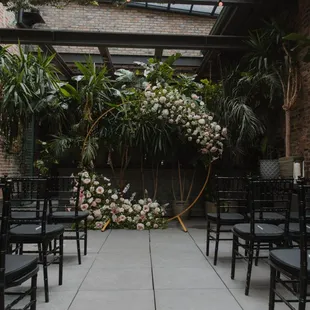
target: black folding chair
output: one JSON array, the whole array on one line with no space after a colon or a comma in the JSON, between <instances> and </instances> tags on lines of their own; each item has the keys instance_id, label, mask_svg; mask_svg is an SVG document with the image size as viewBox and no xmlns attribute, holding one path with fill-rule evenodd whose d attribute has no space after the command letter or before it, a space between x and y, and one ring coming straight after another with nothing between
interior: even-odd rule
<instances>
[{"instance_id":1,"label":"black folding chair","mask_svg":"<svg viewBox=\"0 0 310 310\"><path fill-rule=\"evenodd\" d=\"M90 213L87 211L81 211L79 207L79 199L81 184L81 177L76 178L68 176L61 177L51 177L48 179L49 205L49 222L59 224L67 224L71 226L65 228L64 240L76 240L77 245L78 263L81 264L80 240L84 240L84 255L87 255L87 217ZM75 235L71 235L72 231ZM83 226L81 223L84 221Z\"/></svg>"},{"instance_id":2,"label":"black folding chair","mask_svg":"<svg viewBox=\"0 0 310 310\"><path fill-rule=\"evenodd\" d=\"M231 228L229 229L226 227L231 226L236 224L245 222L247 217L246 218L248 199L248 180L244 177L224 177L216 176L216 203L217 213L207 213L207 230L206 251L206 255L209 256L210 241L215 241L214 260L214 265L216 265L218 256L219 242L222 241L232 240L232 238L220 238L220 234L224 232L231 232ZM230 212L233 208L235 212Z\"/></svg>"},{"instance_id":3,"label":"black folding chair","mask_svg":"<svg viewBox=\"0 0 310 310\"><path fill-rule=\"evenodd\" d=\"M276 179L274 180L251 180L249 196L250 202L250 223L244 223L235 225L232 230L233 234L232 260L231 269L231 279L235 278L235 266L236 258L241 258L247 260L248 266L246 280L245 295L249 294L251 276L254 254L254 250L256 250L256 260L260 257L258 255L260 249L271 249L274 245L279 246L283 245L288 242L288 232L292 193L294 184L292 180L284 180ZM281 216L277 221L284 221L284 230L275 224L270 224L269 212L273 214L280 214ZM242 255L238 248L243 248L245 251L245 255ZM268 258L262 255L260 258ZM245 243L240 243L241 239Z\"/></svg>"},{"instance_id":4,"label":"black folding chair","mask_svg":"<svg viewBox=\"0 0 310 310\"><path fill-rule=\"evenodd\" d=\"M310 209L310 185L305 185L299 180L299 232L299 248L277 249L270 251L269 260L271 273L270 278L269 310L275 310L275 302L284 302L291 310L306 310L306 303L310 301L310 300L307 300L307 287L310 277L310 264L309 237L310 217L308 216ZM279 290L279 287L287 290L293 295L293 299L286 298L283 294L283 290ZM298 308L296 308L291 304L298 302Z\"/></svg>"},{"instance_id":5,"label":"black folding chair","mask_svg":"<svg viewBox=\"0 0 310 310\"><path fill-rule=\"evenodd\" d=\"M30 299L23 308L24 309L36 310L36 300L37 278L37 274L39 270L36 257L29 256L11 255L7 254L9 234L9 226L10 210L11 206L10 201L10 185L6 183L5 184L2 179L0 186L3 194L3 204L1 220L0 251L0 309L9 310L13 310L15 305L28 296ZM7 289L18 286L31 279L31 284L30 288L21 292L8 292ZM16 298L9 302L6 302L5 295L12 295Z\"/></svg>"},{"instance_id":6,"label":"black folding chair","mask_svg":"<svg viewBox=\"0 0 310 310\"><path fill-rule=\"evenodd\" d=\"M11 184L10 199L12 204L11 211L12 215L10 221L12 225L10 232L10 243L19 245L19 254L30 253L37 253L39 256L39 261L43 266L43 270L45 297L45 301L49 302L48 271L49 264L59 264L59 285L62 285L63 277L63 237L64 229L63 225L53 225L47 224L47 180L42 178L15 178L6 180ZM24 250L24 244L38 244L38 251ZM59 246L55 243L55 247L48 249L49 244L55 240L59 240ZM52 259L48 262L48 256Z\"/></svg>"}]
</instances>

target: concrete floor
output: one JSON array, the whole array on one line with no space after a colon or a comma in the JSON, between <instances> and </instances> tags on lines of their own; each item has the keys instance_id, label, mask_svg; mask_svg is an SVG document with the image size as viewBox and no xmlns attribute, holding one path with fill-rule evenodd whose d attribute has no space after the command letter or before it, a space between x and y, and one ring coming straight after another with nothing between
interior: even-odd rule
<instances>
[{"instance_id":1,"label":"concrete floor","mask_svg":"<svg viewBox=\"0 0 310 310\"><path fill-rule=\"evenodd\" d=\"M82 265L78 265L75 253L76 249L74 241L65 241L65 248L64 283L61 287L57 285L58 278L57 265L49 266L50 302L44 303L43 278L41 270L38 279L38 310L85 310L90 309L125 310L220 310L224 309L235 310L259 310L268 309L269 266L262 260L258 267L254 267L250 295L245 297L244 292L246 269L246 264L241 261L237 261L236 280L230 280L231 241L220 242L219 260L217 266L213 267L213 244L211 248L211 257L205 258L205 222L192 220L188 222L189 233L184 233L175 223L165 230L139 231L117 230L103 232L95 231L89 231L89 240L88 255L82 258ZM282 304L278 304L275 309L289 309Z\"/></svg>"}]
</instances>

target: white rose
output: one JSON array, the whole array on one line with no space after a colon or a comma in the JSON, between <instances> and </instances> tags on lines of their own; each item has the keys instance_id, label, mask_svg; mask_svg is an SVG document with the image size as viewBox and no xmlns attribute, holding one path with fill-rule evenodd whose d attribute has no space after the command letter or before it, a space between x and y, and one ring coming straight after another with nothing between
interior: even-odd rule
<instances>
[{"instance_id":1,"label":"white rose","mask_svg":"<svg viewBox=\"0 0 310 310\"><path fill-rule=\"evenodd\" d=\"M149 223L148 221L146 224L147 227L150 227L151 225L150 221Z\"/></svg>"},{"instance_id":2,"label":"white rose","mask_svg":"<svg viewBox=\"0 0 310 310\"><path fill-rule=\"evenodd\" d=\"M124 212L124 208L119 208L119 212L122 213Z\"/></svg>"},{"instance_id":3,"label":"white rose","mask_svg":"<svg viewBox=\"0 0 310 310\"><path fill-rule=\"evenodd\" d=\"M143 210L139 213L142 215L145 215L145 212Z\"/></svg>"},{"instance_id":4,"label":"white rose","mask_svg":"<svg viewBox=\"0 0 310 310\"><path fill-rule=\"evenodd\" d=\"M166 101L166 97L162 96L159 98L159 102L161 103L165 103Z\"/></svg>"},{"instance_id":5,"label":"white rose","mask_svg":"<svg viewBox=\"0 0 310 310\"><path fill-rule=\"evenodd\" d=\"M169 110L168 109L164 109L162 112L162 115L167 116L169 115Z\"/></svg>"},{"instance_id":6,"label":"white rose","mask_svg":"<svg viewBox=\"0 0 310 310\"><path fill-rule=\"evenodd\" d=\"M202 101L198 104L200 104L200 106L204 106L204 102Z\"/></svg>"},{"instance_id":7,"label":"white rose","mask_svg":"<svg viewBox=\"0 0 310 310\"><path fill-rule=\"evenodd\" d=\"M131 209L130 207L128 210L128 214L129 212L131 214L133 211L132 207Z\"/></svg>"},{"instance_id":8,"label":"white rose","mask_svg":"<svg viewBox=\"0 0 310 310\"><path fill-rule=\"evenodd\" d=\"M89 200L88 198L88 203L91 204L93 202L94 198L90 198Z\"/></svg>"},{"instance_id":9,"label":"white rose","mask_svg":"<svg viewBox=\"0 0 310 310\"><path fill-rule=\"evenodd\" d=\"M144 201L145 200L141 199L137 202L141 205L144 205Z\"/></svg>"},{"instance_id":10,"label":"white rose","mask_svg":"<svg viewBox=\"0 0 310 310\"><path fill-rule=\"evenodd\" d=\"M106 199L106 203L109 203L110 202L109 199Z\"/></svg>"},{"instance_id":11,"label":"white rose","mask_svg":"<svg viewBox=\"0 0 310 310\"><path fill-rule=\"evenodd\" d=\"M93 183L95 186L99 185L99 182L98 181L94 181Z\"/></svg>"},{"instance_id":12,"label":"white rose","mask_svg":"<svg viewBox=\"0 0 310 310\"><path fill-rule=\"evenodd\" d=\"M205 124L205 120L203 119L199 119L198 122L199 124L204 125Z\"/></svg>"},{"instance_id":13,"label":"white rose","mask_svg":"<svg viewBox=\"0 0 310 310\"><path fill-rule=\"evenodd\" d=\"M104 193L104 188L102 186L98 186L96 190L96 193L100 195Z\"/></svg>"},{"instance_id":14,"label":"white rose","mask_svg":"<svg viewBox=\"0 0 310 310\"><path fill-rule=\"evenodd\" d=\"M101 218L102 216L102 214L100 210L95 210L93 213L94 217L97 218Z\"/></svg>"},{"instance_id":15,"label":"white rose","mask_svg":"<svg viewBox=\"0 0 310 310\"><path fill-rule=\"evenodd\" d=\"M221 126L217 125L216 125L214 129L215 129L216 132L219 132L221 130Z\"/></svg>"},{"instance_id":16,"label":"white rose","mask_svg":"<svg viewBox=\"0 0 310 310\"><path fill-rule=\"evenodd\" d=\"M192 141L192 137L188 137L188 141Z\"/></svg>"},{"instance_id":17,"label":"white rose","mask_svg":"<svg viewBox=\"0 0 310 310\"><path fill-rule=\"evenodd\" d=\"M158 224L154 224L153 227L155 229L159 228L158 227Z\"/></svg>"},{"instance_id":18,"label":"white rose","mask_svg":"<svg viewBox=\"0 0 310 310\"><path fill-rule=\"evenodd\" d=\"M83 180L84 185L85 184L88 184L92 181L88 178L87 178Z\"/></svg>"},{"instance_id":19,"label":"white rose","mask_svg":"<svg viewBox=\"0 0 310 310\"><path fill-rule=\"evenodd\" d=\"M156 202L154 202L150 204L151 209L152 208L154 208L158 207L159 204Z\"/></svg>"},{"instance_id":20,"label":"white rose","mask_svg":"<svg viewBox=\"0 0 310 310\"><path fill-rule=\"evenodd\" d=\"M114 194L110 197L114 200L117 200L118 199L118 195Z\"/></svg>"},{"instance_id":21,"label":"white rose","mask_svg":"<svg viewBox=\"0 0 310 310\"><path fill-rule=\"evenodd\" d=\"M144 230L144 224L140 223L138 223L137 226L137 230Z\"/></svg>"},{"instance_id":22,"label":"white rose","mask_svg":"<svg viewBox=\"0 0 310 310\"><path fill-rule=\"evenodd\" d=\"M108 191L108 194L111 194L112 192L112 190L110 188Z\"/></svg>"}]
</instances>

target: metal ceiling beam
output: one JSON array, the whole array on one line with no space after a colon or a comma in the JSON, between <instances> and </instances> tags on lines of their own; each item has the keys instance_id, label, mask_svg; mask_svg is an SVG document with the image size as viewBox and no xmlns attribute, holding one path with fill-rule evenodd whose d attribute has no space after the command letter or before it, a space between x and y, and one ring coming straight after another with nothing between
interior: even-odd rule
<instances>
[{"instance_id":1,"label":"metal ceiling beam","mask_svg":"<svg viewBox=\"0 0 310 310\"><path fill-rule=\"evenodd\" d=\"M0 44L16 44L20 41L20 44L45 44L65 46L93 46L120 47L143 48L181 49L188 50L220 49L229 50L241 50L246 48L244 41L245 37L237 36L217 36L207 35L203 36L181 35L153 34L120 33L102 32L69 31L59 30L24 29L16 29L0 28Z\"/></svg>"},{"instance_id":2,"label":"metal ceiling beam","mask_svg":"<svg viewBox=\"0 0 310 310\"><path fill-rule=\"evenodd\" d=\"M114 74L114 70L115 71L111 57L111 55L108 48L107 47L99 46L98 48L101 56L105 65L107 66L108 70L111 74Z\"/></svg>"},{"instance_id":3,"label":"metal ceiling beam","mask_svg":"<svg viewBox=\"0 0 310 310\"><path fill-rule=\"evenodd\" d=\"M56 64L56 65L62 73L67 79L72 79L70 78L74 75L72 71L67 65L66 63L62 58L57 52L54 48L54 47L50 45L45 45L44 44L40 45L40 47L42 50L44 52L50 55L54 55L54 61Z\"/></svg>"},{"instance_id":4,"label":"metal ceiling beam","mask_svg":"<svg viewBox=\"0 0 310 310\"><path fill-rule=\"evenodd\" d=\"M111 55L111 59L114 67L131 66L138 66L133 63L137 61L146 63L151 56L143 55ZM60 53L61 58L69 65L78 62L85 63L90 55L93 61L93 62L99 64L103 64L104 62L100 54L92 54L88 55L80 53ZM202 61L202 57L182 57L178 59L174 62L175 67L199 67ZM161 61L164 61L169 57L163 56Z\"/></svg>"}]
</instances>

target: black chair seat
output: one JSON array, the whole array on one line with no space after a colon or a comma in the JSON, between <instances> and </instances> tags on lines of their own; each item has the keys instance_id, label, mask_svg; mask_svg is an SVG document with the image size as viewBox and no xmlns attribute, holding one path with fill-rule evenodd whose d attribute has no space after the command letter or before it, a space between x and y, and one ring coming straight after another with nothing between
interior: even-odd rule
<instances>
[{"instance_id":1,"label":"black chair seat","mask_svg":"<svg viewBox=\"0 0 310 310\"><path fill-rule=\"evenodd\" d=\"M300 224L298 223L290 223L289 226L289 232L290 234L294 234L299 235L300 231ZM310 234L310 225L307 225L307 234ZM284 230L285 225L284 224L280 224L279 227Z\"/></svg>"},{"instance_id":2,"label":"black chair seat","mask_svg":"<svg viewBox=\"0 0 310 310\"><path fill-rule=\"evenodd\" d=\"M17 239L21 240L26 243L27 243L28 239L33 242L33 239L37 240L41 240L42 238L43 237L52 239L59 235L63 234L64 230L64 226L59 224L60 225L46 225L46 232L43 236L41 226L29 224L30 225L24 224L26 225L21 225L11 229L10 232L10 241L13 242Z\"/></svg>"},{"instance_id":3,"label":"black chair seat","mask_svg":"<svg viewBox=\"0 0 310 310\"><path fill-rule=\"evenodd\" d=\"M255 212L255 219L263 219L269 221L267 220L274 221L281 221L285 220L285 216L281 214L274 212L262 212L262 214L258 213L260 212ZM249 217L252 215L248 214Z\"/></svg>"},{"instance_id":4,"label":"black chair seat","mask_svg":"<svg viewBox=\"0 0 310 310\"><path fill-rule=\"evenodd\" d=\"M242 214L236 213L230 213L224 212L226 213L220 213L220 220L225 222L229 222L236 223L244 222L244 217ZM207 215L210 220L216 221L217 219L217 213L208 213Z\"/></svg>"},{"instance_id":5,"label":"black chair seat","mask_svg":"<svg viewBox=\"0 0 310 310\"><path fill-rule=\"evenodd\" d=\"M35 219L36 217L36 216L35 212L28 212L24 211L26 212L12 212L11 217L12 220L16 219L20 220L23 219L27 220L31 219Z\"/></svg>"},{"instance_id":6,"label":"black chair seat","mask_svg":"<svg viewBox=\"0 0 310 310\"><path fill-rule=\"evenodd\" d=\"M277 249L270 251L269 258L271 263L276 265L278 266L285 271L293 275L299 276L300 266L300 250L299 248L295 248L293 249ZM308 251L307 259L308 261L308 267L307 271L309 277L310 274L310 251Z\"/></svg>"},{"instance_id":7,"label":"black chair seat","mask_svg":"<svg viewBox=\"0 0 310 310\"><path fill-rule=\"evenodd\" d=\"M299 212L291 212L290 215L290 219L291 221L299 223ZM306 215L307 218L310 218L310 214L309 210L307 210Z\"/></svg>"},{"instance_id":8,"label":"black chair seat","mask_svg":"<svg viewBox=\"0 0 310 310\"><path fill-rule=\"evenodd\" d=\"M85 219L89 214L89 212L85 211L79 211L77 215L76 215L74 211L56 211L55 213L54 211L50 217L51 220L67 222L65 221L71 221L80 220L78 221Z\"/></svg>"},{"instance_id":9,"label":"black chair seat","mask_svg":"<svg viewBox=\"0 0 310 310\"><path fill-rule=\"evenodd\" d=\"M38 261L36 257L34 257L27 255L6 255L5 279L7 285L19 279L24 277L29 274L30 274L35 271L36 271Z\"/></svg>"},{"instance_id":10,"label":"black chair seat","mask_svg":"<svg viewBox=\"0 0 310 310\"><path fill-rule=\"evenodd\" d=\"M266 238L267 239L275 238L276 239L281 238L284 234L284 230L279 227L275 225L262 223L259 223L255 224L254 229L255 237L262 239ZM244 236L245 238L251 234L250 231L251 226L250 223L241 223L243 224L238 224L234 226L232 230L236 233L241 236Z\"/></svg>"}]
</instances>

